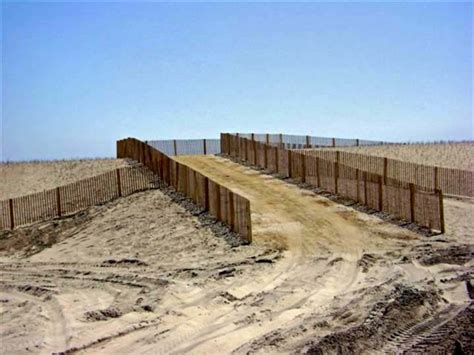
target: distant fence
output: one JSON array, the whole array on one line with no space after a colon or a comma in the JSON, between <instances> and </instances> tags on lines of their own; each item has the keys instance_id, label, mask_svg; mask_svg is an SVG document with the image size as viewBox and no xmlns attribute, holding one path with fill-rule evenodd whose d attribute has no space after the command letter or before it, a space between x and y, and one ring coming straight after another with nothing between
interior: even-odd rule
<instances>
[{"instance_id":1,"label":"distant fence","mask_svg":"<svg viewBox=\"0 0 474 355\"><path fill-rule=\"evenodd\" d=\"M128 138L117 142L117 158L130 158L140 162L152 171L159 176L160 180L165 184L173 187L178 191L183 193L197 204L207 210L218 219L228 224L232 230L239 234L246 240L251 242L252 238L250 208L250 204L249 200L219 184L211 179L186 165L178 162L164 153L155 148L150 145L133 138Z\"/></svg>"},{"instance_id":2,"label":"distant fence","mask_svg":"<svg viewBox=\"0 0 474 355\"><path fill-rule=\"evenodd\" d=\"M145 142L154 148L165 154L169 156L188 155L211 155L220 153L220 139L190 139L188 140L153 140Z\"/></svg>"},{"instance_id":3,"label":"distant fence","mask_svg":"<svg viewBox=\"0 0 474 355\"><path fill-rule=\"evenodd\" d=\"M414 222L422 226L445 232L442 192L438 190L417 187L416 184L403 182L374 173L364 172L339 162L316 156L306 155L293 150L289 150L276 146L228 134L221 134L221 149L223 153L238 158L282 176L297 179L301 181L351 199L379 211L385 212L403 220Z\"/></svg>"},{"instance_id":4,"label":"distant fence","mask_svg":"<svg viewBox=\"0 0 474 355\"><path fill-rule=\"evenodd\" d=\"M293 149L297 149L323 147L338 147L359 146L389 144L381 141L376 141L357 139L333 138L310 136L279 134L236 133L236 136L266 143L272 145L278 145L282 148ZM169 156L190 155L204 155L221 154L221 148L220 139L192 139L182 140L156 140L144 141L148 144L163 153Z\"/></svg>"},{"instance_id":5,"label":"distant fence","mask_svg":"<svg viewBox=\"0 0 474 355\"><path fill-rule=\"evenodd\" d=\"M6 200L0 201L0 229L13 229L18 226L71 214L95 205L107 202L121 196L126 196L138 191L158 187L158 181L149 170L137 167L124 167L66 185L40 192Z\"/></svg>"},{"instance_id":6,"label":"distant fence","mask_svg":"<svg viewBox=\"0 0 474 355\"><path fill-rule=\"evenodd\" d=\"M334 150L307 150L296 150L305 155L318 157L331 162L337 162L360 170L366 172L382 175L385 179L390 178L405 182L414 184L425 189L434 190L440 189L446 194L474 197L474 172L472 171L425 165L393 159L351 152Z\"/></svg>"},{"instance_id":7,"label":"distant fence","mask_svg":"<svg viewBox=\"0 0 474 355\"><path fill-rule=\"evenodd\" d=\"M235 135L239 137L257 141L276 146L277 144L280 148L293 149L313 148L322 147L342 147L359 146L376 145L391 144L386 142L358 139L353 139L330 137L322 137L306 135L271 134L266 133L262 134L254 133L236 133Z\"/></svg>"}]
</instances>

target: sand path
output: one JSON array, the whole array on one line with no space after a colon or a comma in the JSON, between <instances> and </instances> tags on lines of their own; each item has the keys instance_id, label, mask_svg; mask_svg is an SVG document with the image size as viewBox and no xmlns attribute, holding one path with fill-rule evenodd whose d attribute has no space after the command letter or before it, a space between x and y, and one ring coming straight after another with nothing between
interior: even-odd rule
<instances>
[{"instance_id":1,"label":"sand path","mask_svg":"<svg viewBox=\"0 0 474 355\"><path fill-rule=\"evenodd\" d=\"M395 283L426 286L429 282L439 284L438 274L444 266L423 266L410 260L413 248L426 246L423 237L337 204L297 187L219 157L209 156L184 156L179 159L249 199L251 204L253 235L253 245L232 249L204 233L193 233L189 220L175 215L180 210L154 192L146 192L118 202L86 225L72 237L30 257L28 263L11 263L8 258L3 265L4 286L0 290L17 305L24 301L16 296L19 284L48 281L46 288L54 302L38 298L43 290L38 289L31 313L25 320L41 319L38 312L49 320L39 324L48 329L46 341L32 351L44 353L69 350L86 353L185 353L206 354L245 353L249 351L291 352L302 347L311 339L317 339L368 319L376 319L373 306L392 291ZM413 327L444 308L446 323L465 306L467 296L460 281L443 291L450 304L439 310L427 306L419 309L412 325L404 325L402 341L397 336L400 325L392 322L384 334L387 353L400 350L402 342L409 338ZM84 312L105 308L113 304L122 310L123 316L97 321L84 321ZM103 259L135 256L147 264L103 267ZM155 306L151 312L139 311L138 298ZM368 353L381 347L378 338L374 343L366 342L364 346ZM452 275L464 270L449 266ZM15 316L12 312L9 317L13 323ZM266 258L261 262L256 262L262 255Z\"/></svg>"},{"instance_id":2,"label":"sand path","mask_svg":"<svg viewBox=\"0 0 474 355\"><path fill-rule=\"evenodd\" d=\"M253 241L256 245L274 241L284 250L284 257L275 267L259 275L255 275L252 280L244 278L227 286L227 292L239 300L261 294L270 301L271 315L258 328L251 324L239 324L241 320L254 314L255 310L252 306L240 308L223 316L219 307L202 318L192 314L192 321L198 324L209 323L213 326L177 336L184 341L173 350L180 352L213 353L217 345L220 352L227 353L250 341L283 325L289 325L306 313L327 310L331 301L340 294L352 292L361 287L365 278L357 264L364 253L385 253L390 250L400 249L409 240L417 240L417 236L366 217L281 181L258 173L225 159L212 156L178 157L178 159L244 196L250 200L253 225ZM374 229L367 228L368 223L374 225ZM393 276L393 271L383 277ZM384 227L384 234L379 230Z\"/></svg>"}]
</instances>

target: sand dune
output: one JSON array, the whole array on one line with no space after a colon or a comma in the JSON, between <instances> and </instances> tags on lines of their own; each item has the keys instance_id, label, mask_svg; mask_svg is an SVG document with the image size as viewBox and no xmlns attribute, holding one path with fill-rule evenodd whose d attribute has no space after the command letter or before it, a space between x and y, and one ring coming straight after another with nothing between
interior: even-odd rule
<instances>
[{"instance_id":1,"label":"sand dune","mask_svg":"<svg viewBox=\"0 0 474 355\"><path fill-rule=\"evenodd\" d=\"M107 172L111 170L129 165L130 163L122 159L96 159L94 160L67 160L59 161L4 163L0 164L0 196L0 200L17 197L42 191L53 188Z\"/></svg>"},{"instance_id":2,"label":"sand dune","mask_svg":"<svg viewBox=\"0 0 474 355\"><path fill-rule=\"evenodd\" d=\"M204 218L198 218L196 210L187 211L158 190L139 193L90 210L77 216L0 234L1 269L0 304L2 314L1 337L7 352L49 353L68 350L83 353L192 353L199 354L301 352L324 353L393 353L405 351L451 351L458 340L467 352L472 351L473 311L466 283L472 276L473 266L470 215L466 208L471 202L454 200L447 217L448 234L429 238L422 236L337 204L325 198L221 158L193 156L179 158L248 198L251 202L254 243L247 246L233 246L222 238L227 232Z\"/></svg>"},{"instance_id":3,"label":"sand dune","mask_svg":"<svg viewBox=\"0 0 474 355\"><path fill-rule=\"evenodd\" d=\"M358 147L338 147L337 149L351 152L371 155L384 157L421 164L438 166L466 170L474 171L474 143L447 143L445 144L413 144L403 145L399 144L391 145L366 146Z\"/></svg>"}]
</instances>

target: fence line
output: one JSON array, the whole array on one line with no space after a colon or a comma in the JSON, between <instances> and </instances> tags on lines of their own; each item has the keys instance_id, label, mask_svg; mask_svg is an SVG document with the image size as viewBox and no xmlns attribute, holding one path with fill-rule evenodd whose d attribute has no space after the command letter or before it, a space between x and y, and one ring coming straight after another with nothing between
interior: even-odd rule
<instances>
[{"instance_id":1,"label":"fence line","mask_svg":"<svg viewBox=\"0 0 474 355\"><path fill-rule=\"evenodd\" d=\"M353 139L330 137L322 137L306 135L271 134L265 133L236 133L235 135L239 137L260 142L271 145L277 145L281 148L292 149L317 148L318 147L341 147L358 146L375 145L392 144L387 142L358 139Z\"/></svg>"},{"instance_id":2,"label":"fence line","mask_svg":"<svg viewBox=\"0 0 474 355\"><path fill-rule=\"evenodd\" d=\"M435 190L440 189L446 194L474 197L474 171L465 170L425 165L388 158L344 151L332 150L314 150L302 149L297 151L305 155L316 156L329 161L333 162L337 161L342 164L367 172L382 175L385 179L390 178L414 184L421 189Z\"/></svg>"},{"instance_id":3,"label":"fence line","mask_svg":"<svg viewBox=\"0 0 474 355\"><path fill-rule=\"evenodd\" d=\"M440 189L419 188L415 184L400 181L383 175L365 171L340 163L340 153L330 152L336 154L336 160L331 160L326 157L307 155L300 152L283 148L279 145L273 145L228 134L221 134L221 149L223 153L238 158L282 176L297 179L301 181L351 199L376 210L388 213L400 219L416 223L422 226L445 232L442 193Z\"/></svg>"},{"instance_id":4,"label":"fence line","mask_svg":"<svg viewBox=\"0 0 474 355\"><path fill-rule=\"evenodd\" d=\"M190 139L188 140L153 140L144 142L156 149L169 156L188 155L195 155L220 154L220 139Z\"/></svg>"},{"instance_id":5,"label":"fence line","mask_svg":"<svg viewBox=\"0 0 474 355\"><path fill-rule=\"evenodd\" d=\"M150 145L133 138L127 138L117 142L117 158L130 158L140 162L156 174L164 184L174 187L178 191L183 193L218 219L228 224L232 230L242 236L246 241L251 242L252 238L250 208L250 204L249 200L221 185L204 175L188 166L177 161Z\"/></svg>"},{"instance_id":6,"label":"fence line","mask_svg":"<svg viewBox=\"0 0 474 355\"><path fill-rule=\"evenodd\" d=\"M267 143L273 145L279 144L282 148L293 149L297 149L321 147L354 146L373 145L388 144L381 141L374 141L358 139L333 138L310 136L304 136L281 134L265 134L243 133L236 133L240 137ZM168 156L191 155L196 155L217 154L221 153L220 144L220 139L201 139L173 140L151 140L145 142Z\"/></svg>"},{"instance_id":7,"label":"fence line","mask_svg":"<svg viewBox=\"0 0 474 355\"><path fill-rule=\"evenodd\" d=\"M159 183L152 173L146 169L135 167L124 167L72 183L36 193L0 201L0 229L14 229L15 227L39 221L72 214L85 209L91 206L107 202L118 197L130 195L135 192L157 187Z\"/></svg>"}]
</instances>

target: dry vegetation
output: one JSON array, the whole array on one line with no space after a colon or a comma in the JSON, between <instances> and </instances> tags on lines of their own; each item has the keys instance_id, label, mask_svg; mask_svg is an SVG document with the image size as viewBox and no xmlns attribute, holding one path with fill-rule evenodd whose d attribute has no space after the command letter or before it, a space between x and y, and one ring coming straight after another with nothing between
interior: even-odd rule
<instances>
[{"instance_id":1,"label":"dry vegetation","mask_svg":"<svg viewBox=\"0 0 474 355\"><path fill-rule=\"evenodd\" d=\"M431 144L385 145L373 146L351 147L338 147L338 149L351 152L384 157L422 164L429 165L467 170L474 170L474 142L472 143L447 143Z\"/></svg>"},{"instance_id":2,"label":"dry vegetation","mask_svg":"<svg viewBox=\"0 0 474 355\"><path fill-rule=\"evenodd\" d=\"M88 353L270 353L393 353L407 351L445 353L460 345L466 353L474 352L473 333L474 314L469 285L474 271L471 217L474 205L469 201L445 200L448 234L429 238L384 222L376 217L360 213L302 189L220 158L195 156L179 158L251 200L254 243L246 246L237 245L225 227L215 223L195 208L168 191L146 191L93 208L72 217L40 223L12 231L0 231L0 310L2 317L0 335L4 353L47 353L65 351ZM15 191L18 181L11 172L5 191ZM35 172L43 171L32 169L28 181L36 181ZM65 181L70 174L63 176L57 174L56 181Z\"/></svg>"}]
</instances>

